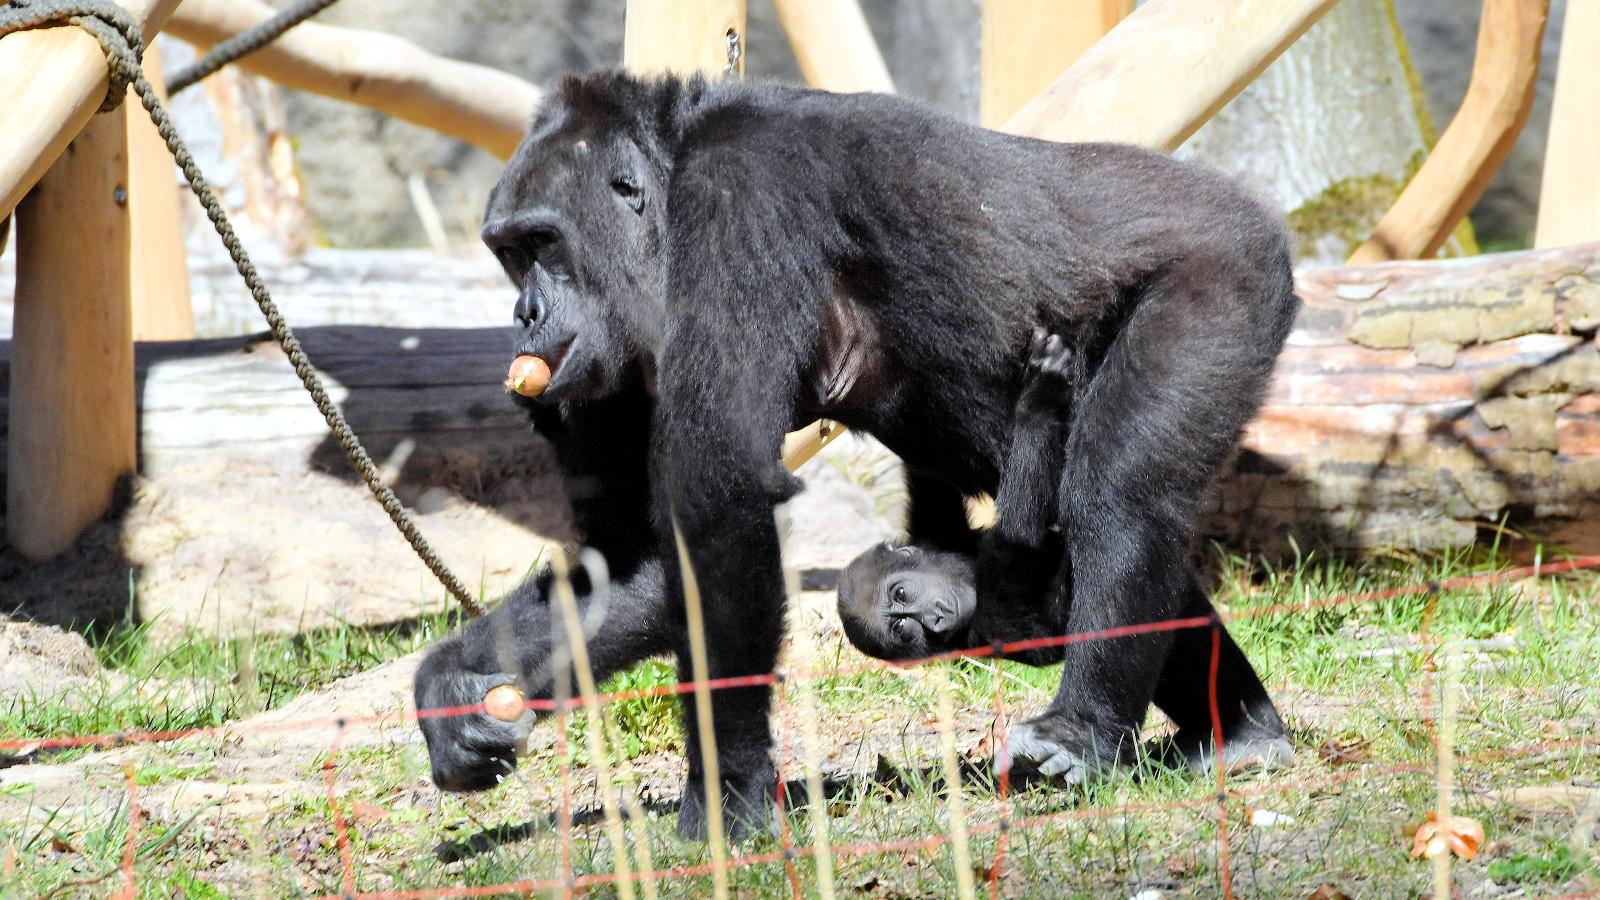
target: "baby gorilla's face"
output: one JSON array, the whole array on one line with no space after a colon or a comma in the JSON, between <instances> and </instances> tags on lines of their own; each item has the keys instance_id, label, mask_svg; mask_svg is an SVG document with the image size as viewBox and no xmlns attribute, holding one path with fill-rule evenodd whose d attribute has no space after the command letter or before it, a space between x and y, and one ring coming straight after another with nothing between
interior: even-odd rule
<instances>
[{"instance_id":1,"label":"baby gorilla's face","mask_svg":"<svg viewBox=\"0 0 1600 900\"><path fill-rule=\"evenodd\" d=\"M838 589L838 608L846 635L860 651L883 660L906 660L967 647L967 630L977 605L972 562L963 555L925 550L914 546L896 547L884 542L860 555L842 573Z\"/></svg>"}]
</instances>

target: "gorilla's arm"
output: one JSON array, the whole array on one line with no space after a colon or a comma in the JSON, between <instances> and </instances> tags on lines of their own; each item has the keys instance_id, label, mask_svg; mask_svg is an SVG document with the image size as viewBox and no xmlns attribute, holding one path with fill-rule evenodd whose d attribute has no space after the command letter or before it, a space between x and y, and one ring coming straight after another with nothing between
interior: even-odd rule
<instances>
[{"instance_id":1,"label":"gorilla's arm","mask_svg":"<svg viewBox=\"0 0 1600 900\"><path fill-rule=\"evenodd\" d=\"M604 556L611 576L598 595L585 568L573 571L573 584L589 638L586 645L597 680L645 658L672 650L676 619L667 607L663 572L648 508L647 452L650 400L642 388L567 411L564 418L547 407L530 405L536 428L556 444L580 537ZM552 575L547 569L528 579L487 615L435 646L416 672L415 697L436 783L446 790L479 790L494 786L497 777L515 765L515 744L527 733L532 717L508 724L482 714L429 716L426 710L478 705L491 687L517 683L530 697L549 698L557 668L565 658L565 628L551 604Z\"/></svg>"}]
</instances>

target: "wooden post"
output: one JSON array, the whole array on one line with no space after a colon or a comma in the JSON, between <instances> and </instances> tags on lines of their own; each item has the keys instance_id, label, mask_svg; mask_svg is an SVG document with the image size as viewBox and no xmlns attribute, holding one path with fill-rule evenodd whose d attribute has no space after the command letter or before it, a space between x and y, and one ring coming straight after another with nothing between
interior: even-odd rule
<instances>
[{"instance_id":1,"label":"wooden post","mask_svg":"<svg viewBox=\"0 0 1600 900\"><path fill-rule=\"evenodd\" d=\"M0 102L0 208L0 219L9 214L96 112L105 98L107 87L105 56L96 39L78 26L66 26L15 33L0 39L0 86L4 86L4 102ZM118 0L141 24L146 42L154 38L179 0Z\"/></svg>"},{"instance_id":2,"label":"wooden post","mask_svg":"<svg viewBox=\"0 0 1600 900\"><path fill-rule=\"evenodd\" d=\"M638 73L701 72L715 76L726 74L742 76L746 36L746 0L629 0L625 19L624 60L627 68ZM730 42L734 42L736 52L730 73Z\"/></svg>"},{"instance_id":3,"label":"wooden post","mask_svg":"<svg viewBox=\"0 0 1600 900\"><path fill-rule=\"evenodd\" d=\"M826 90L844 92L866 91L892 93L895 89L889 71L857 0L775 0L776 9L807 85Z\"/></svg>"},{"instance_id":4,"label":"wooden post","mask_svg":"<svg viewBox=\"0 0 1600 900\"><path fill-rule=\"evenodd\" d=\"M1600 166L1595 165L1600 152L1600 2L1573 0L1567 6L1543 175L1535 245L1541 248L1600 240Z\"/></svg>"},{"instance_id":5,"label":"wooden post","mask_svg":"<svg viewBox=\"0 0 1600 900\"><path fill-rule=\"evenodd\" d=\"M990 129L1001 125L1066 71L1083 53L1133 10L1133 0L985 0L982 7L982 42L980 124Z\"/></svg>"},{"instance_id":6,"label":"wooden post","mask_svg":"<svg viewBox=\"0 0 1600 900\"><path fill-rule=\"evenodd\" d=\"M17 278L10 390L7 486L7 537L10 545L29 559L45 559L68 549L83 529L107 511L117 479L135 467L135 407L131 334L130 239L127 185L128 166L127 113L121 109L94 117L23 201L18 214Z\"/></svg>"},{"instance_id":7,"label":"wooden post","mask_svg":"<svg viewBox=\"0 0 1600 900\"><path fill-rule=\"evenodd\" d=\"M128 118L129 209L131 214L132 270L132 334L135 341L188 340L195 336L184 235L182 231L179 188L172 156L139 99L131 91L122 111ZM143 56L146 70L153 73L161 72L159 51L153 43ZM158 94L167 99L159 79L155 79Z\"/></svg>"},{"instance_id":8,"label":"wooden post","mask_svg":"<svg viewBox=\"0 0 1600 900\"><path fill-rule=\"evenodd\" d=\"M1471 208L1511 150L1531 111L1549 0L1486 0L1483 7L1472 77L1462 105L1424 163L1377 226L1372 237L1354 252L1348 261L1355 266L1384 260L1432 258Z\"/></svg>"}]
</instances>

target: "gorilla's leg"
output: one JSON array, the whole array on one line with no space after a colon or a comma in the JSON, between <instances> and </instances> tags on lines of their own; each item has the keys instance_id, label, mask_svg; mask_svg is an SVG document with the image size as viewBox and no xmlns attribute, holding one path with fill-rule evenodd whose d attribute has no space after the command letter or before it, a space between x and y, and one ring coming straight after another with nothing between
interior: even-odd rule
<instances>
[{"instance_id":1,"label":"gorilla's leg","mask_svg":"<svg viewBox=\"0 0 1600 900\"><path fill-rule=\"evenodd\" d=\"M528 581L488 614L470 623L462 632L438 643L419 667L414 685L420 726L428 746L434 782L442 789L456 791L485 790L515 766L516 745L526 736L534 717L530 714L515 722L505 723L482 713L431 716L428 711L480 704L489 689L504 684L518 684L530 698L550 698L558 678L572 685L565 627L550 599L553 577L547 569ZM595 679L600 680L643 659L672 650L675 640L659 561L650 559L597 595L582 569L572 577L588 638L586 644Z\"/></svg>"},{"instance_id":2,"label":"gorilla's leg","mask_svg":"<svg viewBox=\"0 0 1600 900\"><path fill-rule=\"evenodd\" d=\"M1106 325L1109 342L1077 400L1061 493L1062 519L1073 567L1066 633L1079 634L1172 621L1192 608L1196 577L1188 552L1200 496L1258 405L1294 309L1288 281L1271 266L1258 273L1240 269L1236 261L1194 258L1145 284L1123 323ZM1060 690L1044 714L1015 728L1009 742L1010 762L1070 781L1092 778L1112 763L1133 761L1137 747L1137 732L1177 639L1171 630L1148 632L1068 644ZM1252 696L1260 687L1251 674L1243 694ZM1175 671L1203 672L1185 664Z\"/></svg>"},{"instance_id":3,"label":"gorilla's leg","mask_svg":"<svg viewBox=\"0 0 1600 900\"><path fill-rule=\"evenodd\" d=\"M1215 627L1220 630L1217 649L1216 702L1224 745L1223 760L1229 771L1255 765L1277 767L1291 763L1293 755L1286 728L1259 677L1220 620ZM1179 727L1172 743L1192 767L1204 771L1214 764L1210 679L1214 637L1212 627L1185 629L1174 633L1173 643L1155 690L1154 701ZM1215 611L1197 580L1191 580L1182 617L1212 617Z\"/></svg>"}]
</instances>

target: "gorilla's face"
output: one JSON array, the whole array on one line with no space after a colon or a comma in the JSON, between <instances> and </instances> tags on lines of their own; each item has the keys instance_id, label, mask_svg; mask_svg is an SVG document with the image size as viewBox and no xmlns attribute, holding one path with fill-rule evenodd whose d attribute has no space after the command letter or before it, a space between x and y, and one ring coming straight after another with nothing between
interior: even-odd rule
<instances>
[{"instance_id":1,"label":"gorilla's face","mask_svg":"<svg viewBox=\"0 0 1600 900\"><path fill-rule=\"evenodd\" d=\"M521 331L516 352L545 359L553 373L541 401L595 400L614 393L639 360L648 358L659 345L663 307L665 177L623 129L579 127L575 116L556 111L534 125L490 195L482 236L519 292L514 315Z\"/></svg>"},{"instance_id":2,"label":"gorilla's face","mask_svg":"<svg viewBox=\"0 0 1600 900\"><path fill-rule=\"evenodd\" d=\"M913 546L896 547L884 542L860 555L842 573L838 590L838 608L847 637L860 650L879 659L904 660L967 647L967 632L977 604L971 561L964 555L926 550Z\"/></svg>"}]
</instances>

